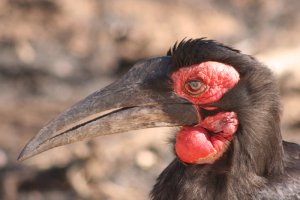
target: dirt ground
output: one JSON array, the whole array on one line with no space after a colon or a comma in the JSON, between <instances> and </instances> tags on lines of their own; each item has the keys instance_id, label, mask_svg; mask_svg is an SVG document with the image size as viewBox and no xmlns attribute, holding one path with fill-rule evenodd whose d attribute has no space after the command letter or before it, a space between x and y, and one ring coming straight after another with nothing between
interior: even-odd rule
<instances>
[{"instance_id":1,"label":"dirt ground","mask_svg":"<svg viewBox=\"0 0 300 200\"><path fill-rule=\"evenodd\" d=\"M0 174L0 199L11 200L28 200L93 199L116 200L148 199L148 194L158 175L173 158L171 147L167 142L174 132L171 128L151 129L103 137L58 148L51 150L22 163L16 161L17 156L28 140L33 136L52 118L85 96L117 79L136 62L141 59L165 54L170 46L184 38L208 37L234 47L254 56L271 68L277 76L280 84L283 106L282 128L284 140L300 143L300 41L299 37L300 27L300 0L276 1L250 0L245 1L231 0L222 1L184 0L87 0L83 1L61 0L0 0Z\"/></svg>"}]
</instances>

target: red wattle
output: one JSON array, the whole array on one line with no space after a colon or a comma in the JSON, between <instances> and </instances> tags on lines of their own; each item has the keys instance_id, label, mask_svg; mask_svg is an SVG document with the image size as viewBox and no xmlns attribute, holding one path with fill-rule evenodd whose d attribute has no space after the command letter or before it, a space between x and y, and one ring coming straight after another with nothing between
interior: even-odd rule
<instances>
[{"instance_id":1,"label":"red wattle","mask_svg":"<svg viewBox=\"0 0 300 200\"><path fill-rule=\"evenodd\" d=\"M207 162L205 163L210 163L210 157L216 154L216 151L210 139L210 137L208 133L204 128L200 127L183 127L176 137L176 141L175 148L177 156L179 157L181 161L188 163L203 163L202 160L206 160Z\"/></svg>"}]
</instances>

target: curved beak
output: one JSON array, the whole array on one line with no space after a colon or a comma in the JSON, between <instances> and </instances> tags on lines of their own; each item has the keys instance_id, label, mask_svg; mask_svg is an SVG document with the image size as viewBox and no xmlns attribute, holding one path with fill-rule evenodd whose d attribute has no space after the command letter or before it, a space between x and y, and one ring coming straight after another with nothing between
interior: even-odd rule
<instances>
[{"instance_id":1,"label":"curved beak","mask_svg":"<svg viewBox=\"0 0 300 200\"><path fill-rule=\"evenodd\" d=\"M18 160L24 160L49 149L82 140L88 138L134 130L155 127L170 127L188 125L192 125L197 123L197 114L192 104L177 96L173 92L172 86L168 77L171 59L170 57L160 57L143 61L137 64L119 80L104 88L91 94L61 114L51 121L43 128L39 132L36 136L32 138L22 151Z\"/></svg>"}]
</instances>

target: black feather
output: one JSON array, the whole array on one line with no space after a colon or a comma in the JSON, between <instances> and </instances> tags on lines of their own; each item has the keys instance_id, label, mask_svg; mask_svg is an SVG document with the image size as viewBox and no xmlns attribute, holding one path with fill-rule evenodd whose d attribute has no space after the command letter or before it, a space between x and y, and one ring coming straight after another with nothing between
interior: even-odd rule
<instances>
[{"instance_id":1,"label":"black feather","mask_svg":"<svg viewBox=\"0 0 300 200\"><path fill-rule=\"evenodd\" d=\"M172 72L179 68L206 61L216 61L231 65L239 72L241 81L218 102L210 105L215 106L224 111L233 111L237 113L239 122L239 127L229 148L223 156L212 165L186 165L175 159L160 175L151 193L151 200L194 200L203 199L208 200L273 199L300 199L300 145L282 142L280 124L281 105L277 83L271 71L265 66L252 57L244 54L237 50L214 41L201 38L193 40L184 40L172 46L166 55L172 56ZM210 115L210 111L202 114Z\"/></svg>"},{"instance_id":2,"label":"black feather","mask_svg":"<svg viewBox=\"0 0 300 200\"><path fill-rule=\"evenodd\" d=\"M176 70L181 67L186 67L191 65L206 61L216 61L223 62L232 57L239 55L240 51L228 46L226 46L213 40L206 40L204 37L199 39L187 39L189 40L183 39L180 43L176 42L169 50L167 53L168 56L172 56L172 63L173 69L171 70Z\"/></svg>"}]
</instances>

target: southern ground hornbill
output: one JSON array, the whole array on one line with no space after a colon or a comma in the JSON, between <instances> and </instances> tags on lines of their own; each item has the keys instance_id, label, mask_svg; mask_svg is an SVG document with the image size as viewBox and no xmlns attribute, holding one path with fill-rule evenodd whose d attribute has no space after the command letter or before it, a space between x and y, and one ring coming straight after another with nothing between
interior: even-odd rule
<instances>
[{"instance_id":1,"label":"southern ground hornbill","mask_svg":"<svg viewBox=\"0 0 300 200\"><path fill-rule=\"evenodd\" d=\"M176 158L160 175L150 195L152 200L175 200L218 199L222 200L247 199L300 199L300 149L298 145L282 141L280 125L280 105L279 94L276 82L271 71L253 57L243 54L239 51L211 40L202 39L186 40L174 45L164 57L154 58L139 62L119 80L87 97L73 106L46 125L27 145L18 159L23 160L54 147L96 136L124 132L130 130L154 127L178 127L178 132L173 141Z\"/></svg>"}]
</instances>

